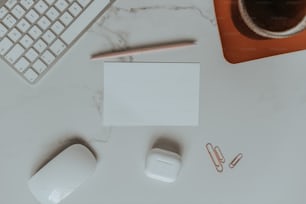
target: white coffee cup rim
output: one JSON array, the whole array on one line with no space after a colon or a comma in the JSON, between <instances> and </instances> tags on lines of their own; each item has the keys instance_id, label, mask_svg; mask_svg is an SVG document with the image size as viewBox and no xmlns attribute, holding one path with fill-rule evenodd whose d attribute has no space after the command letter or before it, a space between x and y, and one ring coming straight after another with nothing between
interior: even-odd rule
<instances>
[{"instance_id":1,"label":"white coffee cup rim","mask_svg":"<svg viewBox=\"0 0 306 204\"><path fill-rule=\"evenodd\" d=\"M248 13L244 2L246 1L244 0L238 0L238 6L240 14L244 22L252 31L261 36L269 38L284 38L289 37L299 32L304 30L306 27L306 14L303 18L298 24L291 28L283 31L271 31L258 26L252 19Z\"/></svg>"}]
</instances>

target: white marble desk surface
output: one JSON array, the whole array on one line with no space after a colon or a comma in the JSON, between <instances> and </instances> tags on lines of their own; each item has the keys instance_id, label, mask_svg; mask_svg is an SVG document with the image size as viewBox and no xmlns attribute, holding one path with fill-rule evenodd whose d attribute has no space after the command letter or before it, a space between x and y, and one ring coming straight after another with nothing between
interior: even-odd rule
<instances>
[{"instance_id":1,"label":"white marble desk surface","mask_svg":"<svg viewBox=\"0 0 306 204\"><path fill-rule=\"evenodd\" d=\"M63 203L68 204L101 204L105 203L112 204L241 204L300 204L306 202L306 157L306 82L305 51L234 65L227 63L223 57L215 19L212 0L118 0L109 10L36 87L27 86L5 63L1 62L0 87L1 98L0 107L0 159L1 163L0 176L0 203L15 204L33 204L37 203L29 191L26 183L31 175L46 159L54 151L66 143L68 138L81 137L95 149L99 157L96 174ZM156 43L185 38L195 38L199 43L194 47L168 52L147 54L117 59L121 61L201 62L200 126L195 128L179 127L102 128L101 123L103 96L103 61L89 61L90 54L104 50L117 49L152 43ZM177 182L169 185L146 178L143 172L145 155L157 138L164 135L182 144L183 156L183 167ZM223 174L216 173L204 148L207 142L220 145L228 162L237 153L242 152L244 157L235 169L231 170L226 166Z\"/></svg>"}]
</instances>

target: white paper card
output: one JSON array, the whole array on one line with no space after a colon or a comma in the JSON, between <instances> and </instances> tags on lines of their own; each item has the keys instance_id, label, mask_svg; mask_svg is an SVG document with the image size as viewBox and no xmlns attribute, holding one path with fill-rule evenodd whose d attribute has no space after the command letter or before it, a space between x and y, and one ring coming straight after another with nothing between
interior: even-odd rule
<instances>
[{"instance_id":1,"label":"white paper card","mask_svg":"<svg viewBox=\"0 0 306 204\"><path fill-rule=\"evenodd\" d=\"M104 64L104 93L103 122L105 126L197 126L199 115L199 89L200 67L200 63L128 63L108 62Z\"/></svg>"}]
</instances>

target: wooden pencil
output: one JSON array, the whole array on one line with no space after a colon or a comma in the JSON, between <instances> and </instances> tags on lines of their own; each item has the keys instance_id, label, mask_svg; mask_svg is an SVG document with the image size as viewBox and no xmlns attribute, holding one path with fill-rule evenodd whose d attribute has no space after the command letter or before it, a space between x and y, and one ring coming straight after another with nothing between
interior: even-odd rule
<instances>
[{"instance_id":1,"label":"wooden pencil","mask_svg":"<svg viewBox=\"0 0 306 204\"><path fill-rule=\"evenodd\" d=\"M195 41L189 40L187 41L175 42L162 44L156 45L152 45L141 47L133 48L124 50L107 52L101 53L96 54L91 56L91 59L94 60L110 58L121 57L128 56L145 53L150 52L163 51L171 49L175 49L184 47L191 46L195 44Z\"/></svg>"}]
</instances>

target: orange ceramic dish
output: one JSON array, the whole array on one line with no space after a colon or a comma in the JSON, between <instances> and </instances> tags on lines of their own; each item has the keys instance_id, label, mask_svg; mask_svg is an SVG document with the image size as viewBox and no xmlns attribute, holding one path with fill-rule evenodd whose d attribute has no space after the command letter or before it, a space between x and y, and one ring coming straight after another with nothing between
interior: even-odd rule
<instances>
[{"instance_id":1,"label":"orange ceramic dish","mask_svg":"<svg viewBox=\"0 0 306 204\"><path fill-rule=\"evenodd\" d=\"M291 37L282 39L269 39L261 37L257 35L246 26L240 16L238 9L237 0L214 0L215 7L215 11L222 45L223 49L223 53L226 60L231 63L238 63L270 56L292 52L306 49L306 31L301 32Z\"/></svg>"}]
</instances>

